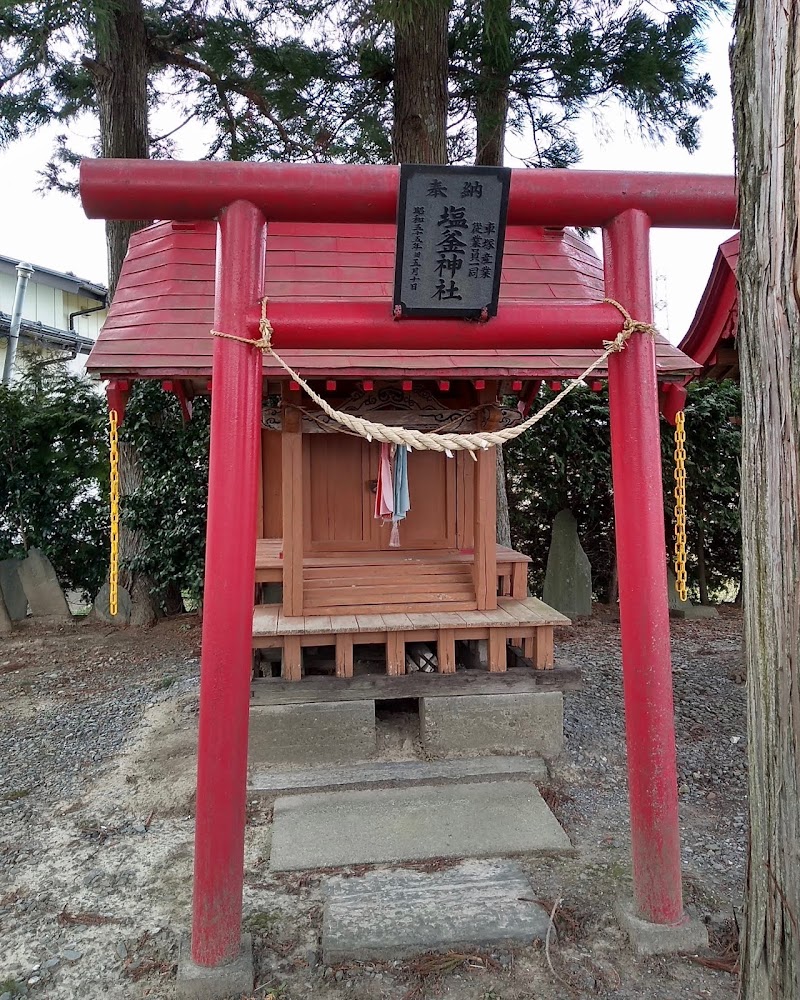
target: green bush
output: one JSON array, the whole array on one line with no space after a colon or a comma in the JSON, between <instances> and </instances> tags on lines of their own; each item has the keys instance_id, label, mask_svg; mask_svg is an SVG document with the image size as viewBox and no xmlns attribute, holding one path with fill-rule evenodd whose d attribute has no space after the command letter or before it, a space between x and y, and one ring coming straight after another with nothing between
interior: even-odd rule
<instances>
[{"instance_id":1,"label":"green bush","mask_svg":"<svg viewBox=\"0 0 800 1000\"><path fill-rule=\"evenodd\" d=\"M33 546L40 548L50 559L63 586L92 596L104 579L108 557L108 476L106 410L103 397L90 379L70 373L64 364L37 363L30 366L13 385L0 387L0 557L21 557Z\"/></svg>"},{"instance_id":2,"label":"green bush","mask_svg":"<svg viewBox=\"0 0 800 1000\"><path fill-rule=\"evenodd\" d=\"M601 600L608 600L613 588L615 547L607 391L597 393L579 387L531 431L504 448L512 537L515 547L532 556L531 573L535 592L541 593L553 518L563 508L571 508L577 520L582 543L592 565L595 594ZM741 540L739 515L740 391L734 382L692 382L689 387L686 407L687 453L687 508L688 574L693 596L699 596L703 578L708 593L719 595L741 575ZM673 478L673 428L661 421L662 459L667 548L672 552ZM555 393L545 387L535 405L541 408ZM698 559L702 539L705 565Z\"/></svg>"},{"instance_id":3,"label":"green bush","mask_svg":"<svg viewBox=\"0 0 800 1000\"><path fill-rule=\"evenodd\" d=\"M202 596L207 501L210 400L205 396L194 399L191 420L184 422L179 402L173 394L164 392L158 382L141 381L134 384L121 432L121 440L137 449L141 465L142 482L133 494L125 498L123 517L130 528L138 533L143 542L140 554L129 562L128 569L148 575L162 596L172 588L196 601Z\"/></svg>"}]
</instances>

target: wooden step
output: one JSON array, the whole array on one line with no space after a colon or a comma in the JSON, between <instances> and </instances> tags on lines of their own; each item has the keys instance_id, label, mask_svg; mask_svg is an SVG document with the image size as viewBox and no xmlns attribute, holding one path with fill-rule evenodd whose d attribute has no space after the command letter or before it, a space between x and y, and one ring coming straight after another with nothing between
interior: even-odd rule
<instances>
[{"instance_id":1,"label":"wooden step","mask_svg":"<svg viewBox=\"0 0 800 1000\"><path fill-rule=\"evenodd\" d=\"M351 611L394 613L439 607L446 609L470 610L476 607L475 591L469 565L430 561L432 562L399 563L391 566L366 564L319 567L307 567L304 572L303 608L306 614L339 614Z\"/></svg>"}]
</instances>

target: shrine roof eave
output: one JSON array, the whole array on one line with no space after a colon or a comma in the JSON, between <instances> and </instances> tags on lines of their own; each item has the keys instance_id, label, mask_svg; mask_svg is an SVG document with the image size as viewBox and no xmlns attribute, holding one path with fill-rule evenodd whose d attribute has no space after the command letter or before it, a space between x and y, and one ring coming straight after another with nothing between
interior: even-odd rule
<instances>
[{"instance_id":1,"label":"shrine roof eave","mask_svg":"<svg viewBox=\"0 0 800 1000\"><path fill-rule=\"evenodd\" d=\"M739 235L736 234L721 245L717 253L710 276L694 317L685 336L678 346L680 350L689 356L698 365L692 377L721 379L738 376L738 356L735 346L738 321L738 296L736 278L739 249Z\"/></svg>"},{"instance_id":2,"label":"shrine roof eave","mask_svg":"<svg viewBox=\"0 0 800 1000\"><path fill-rule=\"evenodd\" d=\"M404 352L360 351L355 356L345 351L303 351L296 354L288 350L281 354L287 363L307 379L374 380L420 379L473 380L479 378L494 379L555 380L580 376L596 358L598 352L587 350L563 350L552 353L537 351L510 354L506 352L460 352L408 351ZM138 353L134 364L127 364L123 357L116 356L109 366L95 365L92 372L97 378L209 380L212 374L211 355L204 359L152 356L146 365ZM682 381L699 370L699 366L662 337L656 341L657 375L661 381ZM264 380L287 381L288 375L272 361L264 359ZM606 379L607 371L604 365L592 374L595 379Z\"/></svg>"}]
</instances>

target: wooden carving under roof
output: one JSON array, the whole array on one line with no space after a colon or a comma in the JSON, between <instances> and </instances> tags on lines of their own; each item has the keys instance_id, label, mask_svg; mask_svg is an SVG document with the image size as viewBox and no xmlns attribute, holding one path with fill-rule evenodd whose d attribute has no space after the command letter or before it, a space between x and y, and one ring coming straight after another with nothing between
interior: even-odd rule
<instances>
[{"instance_id":1,"label":"wooden carving under roof","mask_svg":"<svg viewBox=\"0 0 800 1000\"><path fill-rule=\"evenodd\" d=\"M410 393L390 386L379 388L369 393L355 392L336 408L351 414L375 417L388 426L402 426L425 431L476 431L482 428L488 409L497 415L497 420L493 420L493 426L506 427L515 425L523 419L522 414L514 407L487 404L465 409L453 409L446 407L432 392L420 387ZM297 409L302 413L302 433L346 433L341 426L310 404L308 408L287 404L287 408ZM281 431L284 405L265 405L262 409L262 427L267 430Z\"/></svg>"}]
</instances>

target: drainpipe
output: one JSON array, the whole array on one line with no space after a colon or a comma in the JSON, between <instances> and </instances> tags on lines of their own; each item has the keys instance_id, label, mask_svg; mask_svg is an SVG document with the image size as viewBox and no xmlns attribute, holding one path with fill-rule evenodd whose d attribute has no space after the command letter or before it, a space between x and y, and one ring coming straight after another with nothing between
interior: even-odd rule
<instances>
[{"instance_id":1,"label":"drainpipe","mask_svg":"<svg viewBox=\"0 0 800 1000\"><path fill-rule=\"evenodd\" d=\"M15 294L10 323L8 341L2 377L2 385L9 385L12 369L16 358L22 315L22 311L28 282L35 270L29 263L21 262L17 266L17 280Z\"/></svg>"},{"instance_id":2,"label":"drainpipe","mask_svg":"<svg viewBox=\"0 0 800 1000\"><path fill-rule=\"evenodd\" d=\"M70 313L68 327L70 331L75 334L77 340L78 333L75 328L75 322L76 317L88 315L106 309L108 305L107 298L104 298L102 302L97 306L75 311ZM77 355L77 341L71 353L71 359L74 359Z\"/></svg>"}]
</instances>

